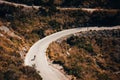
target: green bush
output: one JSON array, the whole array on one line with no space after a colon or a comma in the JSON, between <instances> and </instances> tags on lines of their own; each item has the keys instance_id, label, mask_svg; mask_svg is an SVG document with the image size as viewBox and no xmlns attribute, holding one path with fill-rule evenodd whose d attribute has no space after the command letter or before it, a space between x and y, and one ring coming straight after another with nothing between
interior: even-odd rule
<instances>
[{"instance_id":1,"label":"green bush","mask_svg":"<svg viewBox=\"0 0 120 80\"><path fill-rule=\"evenodd\" d=\"M109 75L102 73L104 74L98 74L98 79L96 80L112 80L107 76Z\"/></svg>"},{"instance_id":2,"label":"green bush","mask_svg":"<svg viewBox=\"0 0 120 80\"><path fill-rule=\"evenodd\" d=\"M59 30L60 28L60 26L61 24L55 20L51 20L51 22L50 20L48 24L53 28L51 29Z\"/></svg>"},{"instance_id":3,"label":"green bush","mask_svg":"<svg viewBox=\"0 0 120 80\"><path fill-rule=\"evenodd\" d=\"M83 46L84 49L91 53L92 51L93 53L93 48L91 44L86 44L84 48Z\"/></svg>"}]
</instances>

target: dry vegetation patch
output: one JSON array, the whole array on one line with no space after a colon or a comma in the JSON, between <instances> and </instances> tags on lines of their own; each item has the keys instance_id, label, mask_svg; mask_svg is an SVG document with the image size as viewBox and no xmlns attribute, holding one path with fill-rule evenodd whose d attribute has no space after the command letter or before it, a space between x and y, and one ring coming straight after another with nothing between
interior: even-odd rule
<instances>
[{"instance_id":1,"label":"dry vegetation patch","mask_svg":"<svg viewBox=\"0 0 120 80\"><path fill-rule=\"evenodd\" d=\"M120 54L120 49L119 51L120 45L120 31L119 29L117 30L111 30L93 31L85 32L77 33L77 34L70 37L66 39L65 39L61 42L57 42L57 41L50 44L50 45L47 52L48 56L53 62L53 63L61 65L64 69L66 73L70 75L74 75L75 76L77 80L88 80L86 79L95 80L119 80L119 72L118 74L114 74L115 72L120 71L120 58L119 60Z\"/></svg>"}]
</instances>

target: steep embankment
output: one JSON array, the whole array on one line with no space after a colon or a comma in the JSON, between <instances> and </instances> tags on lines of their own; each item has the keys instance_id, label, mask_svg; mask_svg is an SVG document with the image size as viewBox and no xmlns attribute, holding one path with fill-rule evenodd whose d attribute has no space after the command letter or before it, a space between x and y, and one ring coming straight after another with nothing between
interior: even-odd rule
<instances>
[{"instance_id":1,"label":"steep embankment","mask_svg":"<svg viewBox=\"0 0 120 80\"><path fill-rule=\"evenodd\" d=\"M38 74L34 68L28 66L24 66L23 63L23 59L26 52L28 48L28 46L25 42L24 38L21 36L17 34L10 28L2 24L2 22L0 22L0 80L41 80L41 78Z\"/></svg>"}]
</instances>

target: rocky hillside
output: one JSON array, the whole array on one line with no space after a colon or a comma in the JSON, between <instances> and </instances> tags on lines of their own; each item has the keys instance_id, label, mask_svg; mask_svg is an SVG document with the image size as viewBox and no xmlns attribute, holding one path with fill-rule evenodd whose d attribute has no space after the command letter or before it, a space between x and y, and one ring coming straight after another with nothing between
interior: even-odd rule
<instances>
[{"instance_id":1,"label":"rocky hillside","mask_svg":"<svg viewBox=\"0 0 120 80\"><path fill-rule=\"evenodd\" d=\"M10 28L5 26L1 21L0 23L0 80L41 80L41 78L38 74L34 68L26 66L24 66L23 61L25 55L27 51L29 46L26 44L24 38L21 36L20 36L16 33Z\"/></svg>"},{"instance_id":2,"label":"rocky hillside","mask_svg":"<svg viewBox=\"0 0 120 80\"><path fill-rule=\"evenodd\" d=\"M31 40L25 40L26 36L25 38L26 35L24 35L25 28L24 28L26 24L24 24L24 26L21 23L23 22L23 18L25 18L24 16L20 18L19 19L17 22L18 17L16 17L19 12L16 12L20 10L20 8L15 8L14 6L4 5L6 4L1 5L0 3L0 80L42 80L42 79L39 75L37 71L32 67L24 66L24 61L23 61L26 54L29 48L35 41L39 39L38 37L34 36L34 40L31 37ZM24 27L21 27L19 26L23 26ZM12 15L17 15L15 16ZM21 22L20 20L21 18ZM15 24L17 25L14 25ZM33 40L33 42L32 41Z\"/></svg>"},{"instance_id":3,"label":"rocky hillside","mask_svg":"<svg viewBox=\"0 0 120 80\"><path fill-rule=\"evenodd\" d=\"M116 30L111 30L95 31L83 32L68 36L68 38L65 37L54 42L50 44L48 50L47 49L47 54L50 59L54 64L58 64L62 66L66 73L70 75L74 75L73 79L78 80L119 80L120 70L120 33L120 29Z\"/></svg>"},{"instance_id":4,"label":"rocky hillside","mask_svg":"<svg viewBox=\"0 0 120 80\"><path fill-rule=\"evenodd\" d=\"M24 66L23 61L26 54L29 48L38 40L46 36L58 31L65 29L77 27L94 26L108 26L119 25L120 23L120 12L119 10L111 11L95 11L91 13L91 12L79 10L58 10L53 4L53 2L49 2L51 3L47 3L47 5L43 4L41 5L42 7L38 10L33 7L31 8L21 6L7 5L9 4L0 3L0 80L41 80L41 78L36 71L36 70L30 67ZM15 3L22 3L30 5L32 5L28 2L33 0L6 0L9 1L18 1ZM53 0L49 0L51 1Z\"/></svg>"}]
</instances>

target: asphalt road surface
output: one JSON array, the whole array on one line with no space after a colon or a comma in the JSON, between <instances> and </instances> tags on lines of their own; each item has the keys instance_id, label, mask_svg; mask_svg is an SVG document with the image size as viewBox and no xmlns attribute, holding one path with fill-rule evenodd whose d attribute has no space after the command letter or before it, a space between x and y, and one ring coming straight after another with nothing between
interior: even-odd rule
<instances>
[{"instance_id":1,"label":"asphalt road surface","mask_svg":"<svg viewBox=\"0 0 120 80\"><path fill-rule=\"evenodd\" d=\"M31 66L34 65L37 71L40 71L40 73L39 73L43 79L44 80L69 80L68 77L64 76L66 75L62 73L57 69L56 69L50 65L48 63L46 55L46 51L50 43L62 37L65 37L67 35L74 34L74 33L86 31L91 30L98 30L96 31L101 30L106 30L117 29L119 28L120 30L120 26L117 26L113 27L99 27L101 28L97 27L92 27L86 28L88 27L84 28L77 28L65 30L55 33L45 37L45 38L42 39L36 42L30 49L27 54L25 58L25 62L24 60L25 65Z\"/></svg>"}]
</instances>

